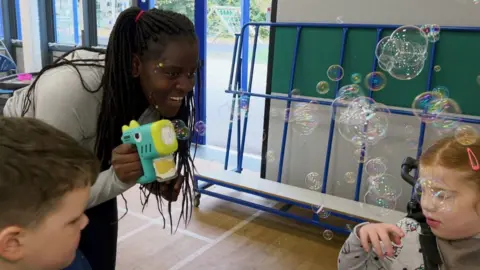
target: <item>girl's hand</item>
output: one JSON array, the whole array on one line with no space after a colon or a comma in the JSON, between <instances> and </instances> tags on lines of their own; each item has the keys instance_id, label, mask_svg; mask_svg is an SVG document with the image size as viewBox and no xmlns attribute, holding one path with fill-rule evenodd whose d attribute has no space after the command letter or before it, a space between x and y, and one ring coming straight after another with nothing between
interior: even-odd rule
<instances>
[{"instance_id":1,"label":"girl's hand","mask_svg":"<svg viewBox=\"0 0 480 270\"><path fill-rule=\"evenodd\" d=\"M375 251L379 258L383 258L385 253L388 256L394 256L394 250L392 244L392 242L397 245L401 245L401 240L405 235L401 228L392 224L380 223L377 224L367 224L363 226L358 229L357 234L360 239L362 246L366 252L370 252L370 245L372 245ZM384 247L384 252L382 249L380 242L382 242Z\"/></svg>"}]
</instances>

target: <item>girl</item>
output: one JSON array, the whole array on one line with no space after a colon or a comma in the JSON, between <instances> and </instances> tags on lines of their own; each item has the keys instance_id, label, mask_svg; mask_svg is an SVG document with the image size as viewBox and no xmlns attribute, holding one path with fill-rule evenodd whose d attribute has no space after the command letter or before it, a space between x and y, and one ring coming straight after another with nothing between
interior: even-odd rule
<instances>
[{"instance_id":1,"label":"girl","mask_svg":"<svg viewBox=\"0 0 480 270\"><path fill-rule=\"evenodd\" d=\"M440 269L458 269L467 270L479 269L480 261L480 172L475 155L480 155L480 137L472 144L465 146L456 141L452 136L440 140L423 153L420 159L420 175L418 183L421 188L421 207L427 223L436 238L441 260ZM405 218L395 225L389 224L375 224L363 223L356 226L344 245L339 255L338 268L342 270L365 269L391 269L396 270L409 269L424 270L425 266L419 240L420 226L418 222L410 218Z\"/></svg>"},{"instance_id":2,"label":"girl","mask_svg":"<svg viewBox=\"0 0 480 270\"><path fill-rule=\"evenodd\" d=\"M82 48L66 53L51 65L43 69L30 87L15 92L14 96L8 100L3 112L8 116L21 116L38 118L67 133L78 140L81 144L95 152L102 164L102 172L92 188L91 196L87 212L90 222L82 233L81 242L79 247L94 269L109 270L115 269L117 237L117 205L115 197L134 185L136 181L143 173L136 150L130 146L121 144L121 127L134 119L143 124L164 118L183 120L193 133L194 117L193 89L199 61L197 39L193 24L186 16L173 12L154 9L144 12L133 6L120 14L112 31L106 51L94 49ZM162 196L170 201L168 209L171 215L171 201L175 201L179 192L183 190L182 210L181 215L187 223L191 214L191 183L193 166L190 154L190 140L181 141L176 156L179 171L177 180L165 185L156 182L140 189L146 194L145 204L151 192L158 198Z\"/></svg>"}]
</instances>

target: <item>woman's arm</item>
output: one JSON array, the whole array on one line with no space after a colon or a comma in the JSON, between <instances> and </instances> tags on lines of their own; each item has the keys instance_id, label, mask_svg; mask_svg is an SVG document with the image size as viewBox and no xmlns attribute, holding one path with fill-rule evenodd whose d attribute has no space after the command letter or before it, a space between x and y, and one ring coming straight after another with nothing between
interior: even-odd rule
<instances>
[{"instance_id":1,"label":"woman's arm","mask_svg":"<svg viewBox=\"0 0 480 270\"><path fill-rule=\"evenodd\" d=\"M28 114L53 126L67 133L79 142L95 134L96 124L98 116L99 97L99 93L90 93L85 90L78 74L73 68L65 66L56 68L43 74L38 81L33 95L35 104L32 102L31 106L35 105L35 112ZM112 168L101 172L95 183L92 187L88 207L92 207L115 197L133 186L133 184L126 184L120 181L116 176ZM7 116L20 117L25 98L25 94L28 89L23 89L18 94L8 100L4 110ZM82 74L85 79L91 78L86 84L92 84L92 74Z\"/></svg>"}]
</instances>

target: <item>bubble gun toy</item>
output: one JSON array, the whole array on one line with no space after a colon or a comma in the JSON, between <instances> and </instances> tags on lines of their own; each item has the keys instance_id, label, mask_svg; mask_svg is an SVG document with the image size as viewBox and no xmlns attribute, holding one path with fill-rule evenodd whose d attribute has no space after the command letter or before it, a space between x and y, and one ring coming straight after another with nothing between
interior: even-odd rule
<instances>
[{"instance_id":1,"label":"bubble gun toy","mask_svg":"<svg viewBox=\"0 0 480 270\"><path fill-rule=\"evenodd\" d=\"M133 119L128 126L125 124L122 128L122 137L121 139L124 144L130 144L135 145L138 152L143 170L143 174L136 182L140 184L147 184L156 181L163 182L168 181L177 177L176 165L172 154L178 150L178 143L174 127L171 121L167 120L162 120L148 124L141 125Z\"/></svg>"}]
</instances>

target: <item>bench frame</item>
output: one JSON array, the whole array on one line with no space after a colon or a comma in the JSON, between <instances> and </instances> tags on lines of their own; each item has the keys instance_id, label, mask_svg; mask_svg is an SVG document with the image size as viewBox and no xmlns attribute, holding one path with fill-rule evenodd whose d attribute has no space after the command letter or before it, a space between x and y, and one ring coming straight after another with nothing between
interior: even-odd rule
<instances>
[{"instance_id":1,"label":"bench frame","mask_svg":"<svg viewBox=\"0 0 480 270\"><path fill-rule=\"evenodd\" d=\"M268 27L273 30L278 27L285 27L296 28L297 32L293 62L291 68L290 89L293 89L293 85L297 58L302 29L307 28L343 28L342 44L339 64L343 63L348 29L355 28L377 29L377 44L380 39L382 31L386 29L394 29L400 26L391 25L329 24L321 23L248 23L243 26L241 34L236 35L229 83L228 88L225 92L232 95L232 102L225 159L224 170L228 170L232 134L235 116L237 120L237 162L235 172L242 173L243 157L248 119L248 114L244 115L242 124L240 97L248 97L248 105L251 97L282 100L286 101L288 110L292 102L307 103L313 102L323 105L331 106L332 102L328 100L316 100L292 97L291 92L287 96L252 93L252 83L259 29L261 27ZM313 213L313 218L309 219L287 212L290 207L294 205L311 210L311 206L302 202L281 198L261 190L253 190L245 186L235 185L225 179L213 179L197 173L194 178L195 190L195 206L198 207L200 203L200 194L204 194L239 204L268 212L325 228L338 232L348 233L348 229L336 227L320 222L317 214ZM208 190L212 185L217 185L287 204L280 209L273 208L221 194ZM247 30L252 27L256 29L255 33L250 68L241 65L249 61L244 59L242 44L248 44L248 34ZM335 120L331 121L323 183L322 193L326 193L329 166ZM283 160L285 153L286 136L288 131L288 123L285 123L281 148L278 177L277 182L281 184L283 169ZM358 168L356 188L353 202L359 204L362 177L364 157L362 153ZM422 152L426 124L422 123L420 127L419 143L417 151L417 160ZM361 222L365 220L352 217L345 213L336 213L335 209L331 209L331 215L355 222ZM441 28L456 31L467 31L480 32L480 28L470 27L445 27ZM390 113L414 116L413 111L405 109L390 108ZM427 89L431 89L431 80L434 56L428 64L429 76ZM479 119L466 118L454 118L460 122L480 123ZM273 51L276 33L272 30L270 38L270 54ZM337 95L341 84L337 83L334 90ZM432 53L434 53L436 43L432 43ZM271 80L271 68L269 68L268 80ZM248 85L243 79L248 74ZM377 64L375 58L373 67L375 71ZM395 211L397 216L403 212ZM269 64L273 63L270 55ZM272 83L267 81L267 87ZM263 157L262 164L266 161ZM365 144L361 147L365 150Z\"/></svg>"}]
</instances>

